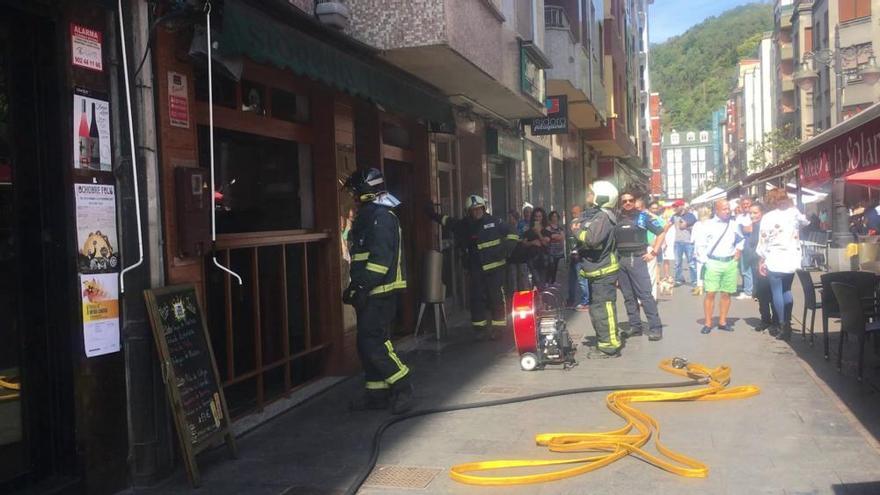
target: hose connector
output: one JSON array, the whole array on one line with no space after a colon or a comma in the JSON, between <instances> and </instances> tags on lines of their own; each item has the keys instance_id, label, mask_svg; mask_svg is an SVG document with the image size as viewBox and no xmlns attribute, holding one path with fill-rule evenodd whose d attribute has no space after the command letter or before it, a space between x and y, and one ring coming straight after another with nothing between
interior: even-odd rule
<instances>
[{"instance_id":1,"label":"hose connector","mask_svg":"<svg viewBox=\"0 0 880 495\"><path fill-rule=\"evenodd\" d=\"M682 369L686 368L688 364L688 360L685 358L678 357L674 357L671 362L672 367L678 369Z\"/></svg>"}]
</instances>

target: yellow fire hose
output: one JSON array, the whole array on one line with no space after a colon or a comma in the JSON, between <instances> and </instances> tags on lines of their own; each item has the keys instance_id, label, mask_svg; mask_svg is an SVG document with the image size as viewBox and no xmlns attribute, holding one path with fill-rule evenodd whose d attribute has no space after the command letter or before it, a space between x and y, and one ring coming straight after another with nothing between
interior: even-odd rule
<instances>
[{"instance_id":1,"label":"yellow fire hose","mask_svg":"<svg viewBox=\"0 0 880 495\"><path fill-rule=\"evenodd\" d=\"M669 449L660 442L660 426L657 420L632 405L638 402L706 401L748 398L757 394L761 391L757 386L749 385L727 388L730 381L730 368L724 365L712 368L682 360L667 359L661 362L660 368L670 373L704 381L705 387L681 392L641 389L615 391L606 396L606 406L627 422L621 429L598 433L549 433L536 435L536 443L554 452L582 452L595 454L591 456L569 459L519 460L500 460L466 463L453 466L450 471L450 478L463 483L485 486L499 486L546 482L572 477L599 469L631 454L635 455L659 468L683 477L700 478L708 476L708 466L693 458ZM513 468L529 468L564 465L576 466L548 472L508 476L482 476L468 473ZM658 456L642 449L653 437Z\"/></svg>"},{"instance_id":2,"label":"yellow fire hose","mask_svg":"<svg viewBox=\"0 0 880 495\"><path fill-rule=\"evenodd\" d=\"M0 401L11 400L17 399L19 396L20 384L13 381L9 381L9 378L5 376L0 376L0 389L11 390L12 392L7 393L3 393L0 390Z\"/></svg>"}]
</instances>

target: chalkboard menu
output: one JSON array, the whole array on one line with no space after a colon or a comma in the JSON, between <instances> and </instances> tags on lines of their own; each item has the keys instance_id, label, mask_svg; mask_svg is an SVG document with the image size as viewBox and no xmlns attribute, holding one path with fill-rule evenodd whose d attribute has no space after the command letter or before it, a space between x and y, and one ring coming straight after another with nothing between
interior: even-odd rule
<instances>
[{"instance_id":1,"label":"chalkboard menu","mask_svg":"<svg viewBox=\"0 0 880 495\"><path fill-rule=\"evenodd\" d=\"M214 444L215 440L224 436L231 451L235 457L234 439L229 429L227 407L197 292L194 285L183 285L145 291L149 315L162 367L163 377L174 414L179 438L192 484L198 486L200 476L193 456Z\"/></svg>"}]
</instances>

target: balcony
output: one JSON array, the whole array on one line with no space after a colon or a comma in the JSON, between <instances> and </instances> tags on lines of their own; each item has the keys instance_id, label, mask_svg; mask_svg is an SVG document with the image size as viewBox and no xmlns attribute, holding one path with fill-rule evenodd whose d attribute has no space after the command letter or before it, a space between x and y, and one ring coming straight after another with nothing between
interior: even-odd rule
<instances>
[{"instance_id":1,"label":"balcony","mask_svg":"<svg viewBox=\"0 0 880 495\"><path fill-rule=\"evenodd\" d=\"M499 8L501 2L486 0L482 1L442 0L400 7L401 3L382 0L346 0L351 12L350 35L379 49L383 58L392 64L435 86L455 103L468 105L477 113L489 117L507 119L532 118L544 115L544 104L523 92L521 81L521 38L511 26L517 25L516 19L507 19Z\"/></svg>"},{"instance_id":2,"label":"balcony","mask_svg":"<svg viewBox=\"0 0 880 495\"><path fill-rule=\"evenodd\" d=\"M556 6L545 6L546 29L545 34L546 49L553 67L546 71L547 95L566 95L568 100L569 120L579 129L599 128L603 119L604 97L605 90L597 75L595 79L599 86L593 84L592 69L598 70L598 64L592 65L588 54L572 34L569 21L563 8ZM594 96L601 93L602 97L598 102Z\"/></svg>"},{"instance_id":3,"label":"balcony","mask_svg":"<svg viewBox=\"0 0 880 495\"><path fill-rule=\"evenodd\" d=\"M793 92L795 88L795 85L792 78L790 77L784 77L781 81L781 89L783 93Z\"/></svg>"},{"instance_id":4,"label":"balcony","mask_svg":"<svg viewBox=\"0 0 880 495\"><path fill-rule=\"evenodd\" d=\"M604 156L611 157L628 157L638 155L634 141L628 136L625 128L617 117L611 117L600 127L592 129L587 129L584 133L584 138L586 142Z\"/></svg>"},{"instance_id":5,"label":"balcony","mask_svg":"<svg viewBox=\"0 0 880 495\"><path fill-rule=\"evenodd\" d=\"M782 43L780 47L780 59L784 61L785 60L793 60L794 57L793 52L793 45L790 43Z\"/></svg>"}]
</instances>

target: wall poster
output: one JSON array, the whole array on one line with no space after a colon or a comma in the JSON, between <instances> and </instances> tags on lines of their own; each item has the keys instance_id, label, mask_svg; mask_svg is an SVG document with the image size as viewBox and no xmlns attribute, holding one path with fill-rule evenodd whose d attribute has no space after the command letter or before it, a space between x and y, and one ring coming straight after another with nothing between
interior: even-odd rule
<instances>
[{"instance_id":1,"label":"wall poster","mask_svg":"<svg viewBox=\"0 0 880 495\"><path fill-rule=\"evenodd\" d=\"M189 128L190 124L188 101L188 88L187 79L185 75L175 72L168 71L169 101L169 111L170 125L176 127Z\"/></svg>"},{"instance_id":2,"label":"wall poster","mask_svg":"<svg viewBox=\"0 0 880 495\"><path fill-rule=\"evenodd\" d=\"M83 329L85 353L87 357L93 357L120 351L119 299L118 294L118 274L114 273L101 274L80 275L80 286L82 301Z\"/></svg>"},{"instance_id":3,"label":"wall poster","mask_svg":"<svg viewBox=\"0 0 880 495\"><path fill-rule=\"evenodd\" d=\"M73 99L73 168L100 171L111 171L112 159L110 136L110 112L109 103L106 97L82 88L75 88Z\"/></svg>"},{"instance_id":4,"label":"wall poster","mask_svg":"<svg viewBox=\"0 0 880 495\"><path fill-rule=\"evenodd\" d=\"M117 246L116 207L115 186L102 184L74 184L75 194L76 220L78 255L78 272L83 273L99 273L116 272L119 267L119 254L116 250Z\"/></svg>"},{"instance_id":5,"label":"wall poster","mask_svg":"<svg viewBox=\"0 0 880 495\"><path fill-rule=\"evenodd\" d=\"M70 23L72 55L72 61L73 65L100 72L103 70L102 57L102 32L73 23Z\"/></svg>"}]
</instances>

